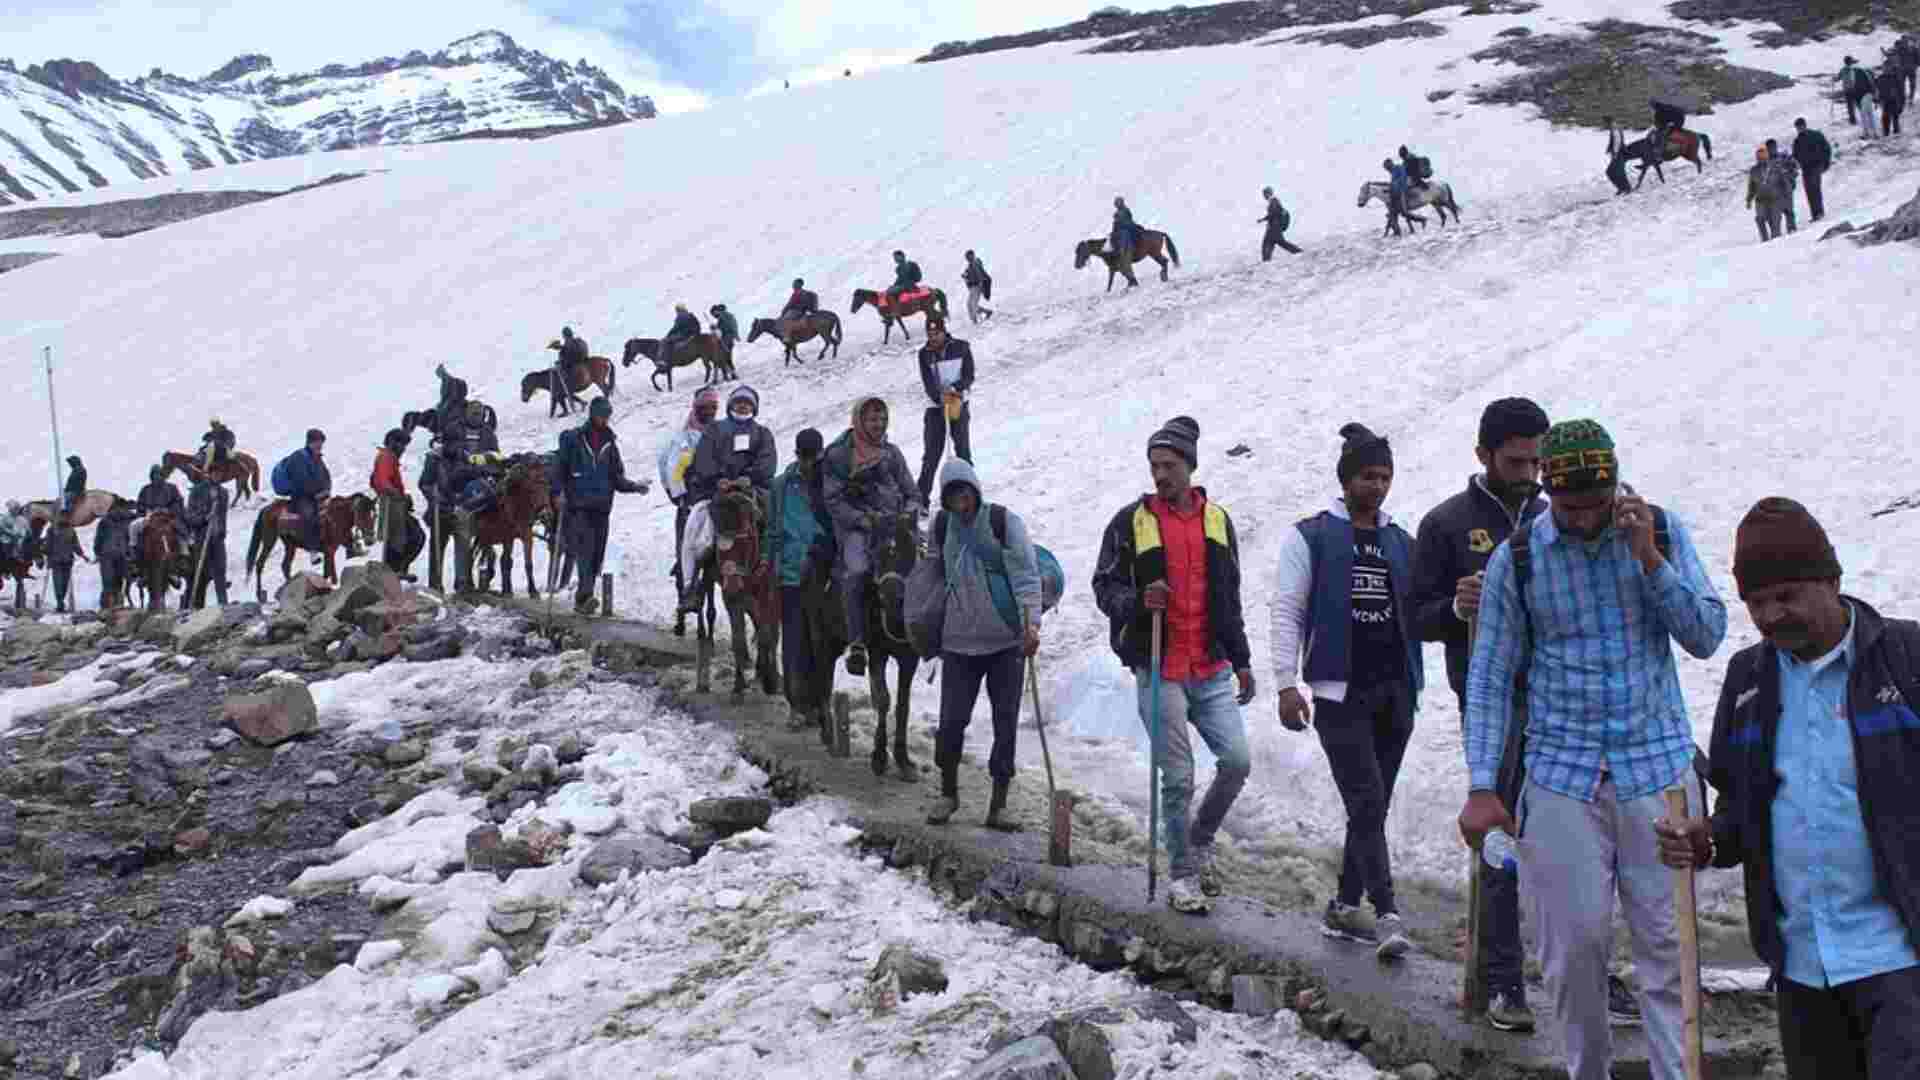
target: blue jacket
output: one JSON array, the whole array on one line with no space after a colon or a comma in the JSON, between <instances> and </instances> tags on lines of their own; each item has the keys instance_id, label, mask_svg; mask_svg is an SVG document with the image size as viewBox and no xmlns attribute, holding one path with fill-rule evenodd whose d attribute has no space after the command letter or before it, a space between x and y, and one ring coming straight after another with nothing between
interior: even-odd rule
<instances>
[{"instance_id":1,"label":"blue jacket","mask_svg":"<svg viewBox=\"0 0 1920 1080\"><path fill-rule=\"evenodd\" d=\"M1409 185L1409 177L1404 167L1397 163L1391 168L1390 177L1390 186L1392 193L1396 196L1402 196L1407 192Z\"/></svg>"},{"instance_id":2,"label":"blue jacket","mask_svg":"<svg viewBox=\"0 0 1920 1080\"><path fill-rule=\"evenodd\" d=\"M689 312L677 313L675 320L667 336L671 338L688 338L698 335L701 331L699 320Z\"/></svg>"},{"instance_id":3,"label":"blue jacket","mask_svg":"<svg viewBox=\"0 0 1920 1080\"><path fill-rule=\"evenodd\" d=\"M331 482L330 471L322 459L315 458L309 449L304 447L291 454L288 460L288 477L292 490L292 498L322 498L331 494Z\"/></svg>"},{"instance_id":4,"label":"blue jacket","mask_svg":"<svg viewBox=\"0 0 1920 1080\"><path fill-rule=\"evenodd\" d=\"M550 474L551 495L568 499L569 509L603 511L610 510L614 493L642 493L644 488L627 478L615 435L609 427L605 441L596 452L587 442L589 423L560 433L557 464Z\"/></svg>"},{"instance_id":5,"label":"blue jacket","mask_svg":"<svg viewBox=\"0 0 1920 1080\"><path fill-rule=\"evenodd\" d=\"M1301 521L1283 540L1273 615L1273 636L1280 687L1294 685L1293 666L1304 631L1306 657L1302 677L1316 690L1351 681L1352 598L1355 531L1342 503L1337 507ZM1413 541L1404 528L1385 518L1377 531L1392 579L1394 613L1405 649L1409 684L1417 696L1423 688L1423 666L1413 593Z\"/></svg>"},{"instance_id":6,"label":"blue jacket","mask_svg":"<svg viewBox=\"0 0 1920 1080\"><path fill-rule=\"evenodd\" d=\"M797 587L804 583L812 557L822 565L831 565L832 525L826 510L819 471L810 482L796 463L789 466L772 489L769 510L762 540L763 547L782 587Z\"/></svg>"}]
</instances>

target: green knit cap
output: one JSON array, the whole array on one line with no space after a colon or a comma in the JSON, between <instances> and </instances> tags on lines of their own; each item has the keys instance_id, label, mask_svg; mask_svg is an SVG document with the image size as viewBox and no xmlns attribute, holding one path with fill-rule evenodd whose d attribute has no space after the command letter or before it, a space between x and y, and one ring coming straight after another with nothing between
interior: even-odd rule
<instances>
[{"instance_id":1,"label":"green knit cap","mask_svg":"<svg viewBox=\"0 0 1920 1080\"><path fill-rule=\"evenodd\" d=\"M1545 488L1549 494L1579 493L1615 487L1620 477L1613 439L1598 422L1588 419L1577 419L1554 424L1542 439L1541 452Z\"/></svg>"}]
</instances>

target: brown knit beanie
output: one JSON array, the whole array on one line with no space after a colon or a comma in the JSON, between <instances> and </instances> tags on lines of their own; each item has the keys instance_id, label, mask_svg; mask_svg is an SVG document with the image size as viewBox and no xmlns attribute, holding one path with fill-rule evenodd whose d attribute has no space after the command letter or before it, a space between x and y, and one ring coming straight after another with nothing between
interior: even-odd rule
<instances>
[{"instance_id":1,"label":"brown knit beanie","mask_svg":"<svg viewBox=\"0 0 1920 1080\"><path fill-rule=\"evenodd\" d=\"M1767 497L1755 504L1741 521L1736 532L1734 574L1742 599L1753 591L1789 582L1837 580L1843 574L1837 555L1822 526L1801 503L1782 497Z\"/></svg>"}]
</instances>

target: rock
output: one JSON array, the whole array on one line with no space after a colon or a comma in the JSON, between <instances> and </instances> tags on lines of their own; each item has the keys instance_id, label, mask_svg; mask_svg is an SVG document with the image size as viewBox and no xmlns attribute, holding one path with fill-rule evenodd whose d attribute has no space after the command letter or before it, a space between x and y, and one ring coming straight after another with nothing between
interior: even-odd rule
<instances>
[{"instance_id":1,"label":"rock","mask_svg":"<svg viewBox=\"0 0 1920 1080\"><path fill-rule=\"evenodd\" d=\"M210 846L212 837L210 831L205 827L196 827L182 831L175 836L172 846L174 853L184 858L205 852Z\"/></svg>"},{"instance_id":2,"label":"rock","mask_svg":"<svg viewBox=\"0 0 1920 1080\"><path fill-rule=\"evenodd\" d=\"M216 752L222 751L240 741L240 735L229 729L223 728L206 737L204 744L209 750Z\"/></svg>"},{"instance_id":3,"label":"rock","mask_svg":"<svg viewBox=\"0 0 1920 1080\"><path fill-rule=\"evenodd\" d=\"M263 657L251 657L240 661L235 666L233 672L234 677L238 679L254 679L274 669L274 661Z\"/></svg>"},{"instance_id":4,"label":"rock","mask_svg":"<svg viewBox=\"0 0 1920 1080\"><path fill-rule=\"evenodd\" d=\"M304 572L295 575L278 590L276 598L282 610L297 609L303 607L309 599L321 596L333 591L333 587L323 576L308 572Z\"/></svg>"},{"instance_id":5,"label":"rock","mask_svg":"<svg viewBox=\"0 0 1920 1080\"><path fill-rule=\"evenodd\" d=\"M351 826L357 828L376 821L385 816L388 811L381 801L374 799L367 799L356 802L347 810L346 818Z\"/></svg>"},{"instance_id":6,"label":"rock","mask_svg":"<svg viewBox=\"0 0 1920 1080\"><path fill-rule=\"evenodd\" d=\"M410 983L408 989L408 1001L414 1008L427 1008L443 1004L454 995L471 989L471 984L466 980L452 974L438 974L420 977Z\"/></svg>"},{"instance_id":7,"label":"rock","mask_svg":"<svg viewBox=\"0 0 1920 1080\"><path fill-rule=\"evenodd\" d=\"M1112 1042L1104 1028L1118 1027L1144 1020L1170 1024L1175 1041L1192 1044L1197 1041L1198 1025L1174 997L1163 992L1154 991L1066 1013L1049 1020L1037 1033L1050 1037L1080 1080L1112 1080L1117 1075L1112 1054Z\"/></svg>"},{"instance_id":8,"label":"rock","mask_svg":"<svg viewBox=\"0 0 1920 1080\"><path fill-rule=\"evenodd\" d=\"M409 644L403 648L402 653L409 662L420 663L451 659L460 656L461 644L457 636L443 635L418 644Z\"/></svg>"},{"instance_id":9,"label":"rock","mask_svg":"<svg viewBox=\"0 0 1920 1080\"><path fill-rule=\"evenodd\" d=\"M228 698L223 708L222 722L255 745L276 746L292 738L318 730L317 707L309 690L302 682L282 682L261 693L236 695Z\"/></svg>"},{"instance_id":10,"label":"rock","mask_svg":"<svg viewBox=\"0 0 1920 1080\"><path fill-rule=\"evenodd\" d=\"M1844 221L1826 229L1820 239L1823 241L1855 233L1858 229L1849 221Z\"/></svg>"},{"instance_id":11,"label":"rock","mask_svg":"<svg viewBox=\"0 0 1920 1080\"><path fill-rule=\"evenodd\" d=\"M383 759L389 766L402 767L413 764L424 759L427 755L427 747L419 740L404 740L389 745L382 754Z\"/></svg>"},{"instance_id":12,"label":"rock","mask_svg":"<svg viewBox=\"0 0 1920 1080\"><path fill-rule=\"evenodd\" d=\"M1874 223L1853 237L1854 242L1862 246L1872 246L1893 242L1902 242L1920 239L1920 194L1916 194L1914 198L1898 207L1890 217ZM1836 232L1841 227L1837 226L1828 233Z\"/></svg>"},{"instance_id":13,"label":"rock","mask_svg":"<svg viewBox=\"0 0 1920 1080\"><path fill-rule=\"evenodd\" d=\"M574 733L569 733L562 736L553 743L554 751L560 764L567 765L578 763L586 757L587 747L580 736Z\"/></svg>"},{"instance_id":14,"label":"rock","mask_svg":"<svg viewBox=\"0 0 1920 1080\"><path fill-rule=\"evenodd\" d=\"M943 994L949 985L942 961L918 952L905 945L895 944L886 947L867 977L870 983L879 982L891 976L897 979L900 995L903 1000L922 993Z\"/></svg>"},{"instance_id":15,"label":"rock","mask_svg":"<svg viewBox=\"0 0 1920 1080\"><path fill-rule=\"evenodd\" d=\"M535 744L529 748L519 771L534 776L542 787L553 783L558 770L558 761L553 749L543 744Z\"/></svg>"},{"instance_id":16,"label":"rock","mask_svg":"<svg viewBox=\"0 0 1920 1080\"><path fill-rule=\"evenodd\" d=\"M306 784L309 788L337 787L341 782L339 776L331 770L322 769L315 772L307 779Z\"/></svg>"},{"instance_id":17,"label":"rock","mask_svg":"<svg viewBox=\"0 0 1920 1080\"><path fill-rule=\"evenodd\" d=\"M1275 1015L1284 1008L1284 989L1280 980L1270 976L1242 974L1233 976L1230 983L1233 1011L1245 1015L1264 1018Z\"/></svg>"},{"instance_id":18,"label":"rock","mask_svg":"<svg viewBox=\"0 0 1920 1080\"><path fill-rule=\"evenodd\" d=\"M508 774L505 770L491 762L478 758L469 758L462 764L462 779L469 788L482 791L489 790Z\"/></svg>"},{"instance_id":19,"label":"rock","mask_svg":"<svg viewBox=\"0 0 1920 1080\"><path fill-rule=\"evenodd\" d=\"M503 936L509 937L524 933L531 929L537 920L538 912L533 910L525 910L506 912L495 910L488 913L487 922L490 929Z\"/></svg>"},{"instance_id":20,"label":"rock","mask_svg":"<svg viewBox=\"0 0 1920 1080\"><path fill-rule=\"evenodd\" d=\"M720 830L705 824L691 824L666 834L666 838L673 843L689 850L696 860L701 857L715 844L725 837Z\"/></svg>"},{"instance_id":21,"label":"rock","mask_svg":"<svg viewBox=\"0 0 1920 1080\"><path fill-rule=\"evenodd\" d=\"M773 810L773 804L770 799L754 796L735 796L703 799L695 802L689 807L688 816L693 823L708 825L728 834L761 827L769 820Z\"/></svg>"},{"instance_id":22,"label":"rock","mask_svg":"<svg viewBox=\"0 0 1920 1080\"><path fill-rule=\"evenodd\" d=\"M171 645L178 652L196 652L210 645L228 633L242 616L228 608L210 606L195 612L171 629Z\"/></svg>"},{"instance_id":23,"label":"rock","mask_svg":"<svg viewBox=\"0 0 1920 1080\"><path fill-rule=\"evenodd\" d=\"M1440 1080L1440 1075L1438 1071L1433 1065L1424 1062L1414 1064L1402 1069L1398 1073L1399 1080Z\"/></svg>"},{"instance_id":24,"label":"rock","mask_svg":"<svg viewBox=\"0 0 1920 1080\"><path fill-rule=\"evenodd\" d=\"M19 1043L11 1039L0 1039L0 1068L11 1068L18 1060L20 1053Z\"/></svg>"},{"instance_id":25,"label":"rock","mask_svg":"<svg viewBox=\"0 0 1920 1080\"><path fill-rule=\"evenodd\" d=\"M118 952L125 943L128 936L127 932L123 926L116 925L94 940L89 946L90 951L97 956L106 957Z\"/></svg>"},{"instance_id":26,"label":"rock","mask_svg":"<svg viewBox=\"0 0 1920 1080\"><path fill-rule=\"evenodd\" d=\"M521 840L505 841L498 826L489 824L479 826L470 831L466 839L466 869L472 871L489 870L504 878L516 870L537 866L537 860L527 843Z\"/></svg>"},{"instance_id":27,"label":"rock","mask_svg":"<svg viewBox=\"0 0 1920 1080\"><path fill-rule=\"evenodd\" d=\"M1006 1047L962 1074L960 1080L1079 1080L1053 1040L1043 1036L1031 1036Z\"/></svg>"},{"instance_id":28,"label":"rock","mask_svg":"<svg viewBox=\"0 0 1920 1080\"><path fill-rule=\"evenodd\" d=\"M394 940L369 941L359 949L353 961L354 968L363 973L370 972L391 962L403 954L405 947L402 942Z\"/></svg>"},{"instance_id":29,"label":"rock","mask_svg":"<svg viewBox=\"0 0 1920 1080\"><path fill-rule=\"evenodd\" d=\"M578 873L581 881L591 886L609 884L617 880L624 870L633 874L674 869L691 865L694 860L687 851L661 838L645 834L620 834L599 842L579 865Z\"/></svg>"}]
</instances>

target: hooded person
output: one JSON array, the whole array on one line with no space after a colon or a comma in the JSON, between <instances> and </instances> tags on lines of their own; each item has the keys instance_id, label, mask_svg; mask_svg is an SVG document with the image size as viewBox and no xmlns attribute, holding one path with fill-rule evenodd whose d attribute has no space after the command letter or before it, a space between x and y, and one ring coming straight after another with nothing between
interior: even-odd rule
<instances>
[{"instance_id":1,"label":"hooded person","mask_svg":"<svg viewBox=\"0 0 1920 1080\"><path fill-rule=\"evenodd\" d=\"M709 313L714 321L714 327L724 349L731 350L739 338L739 326L737 320L724 304L716 304L711 306Z\"/></svg>"},{"instance_id":2,"label":"hooded person","mask_svg":"<svg viewBox=\"0 0 1920 1080\"><path fill-rule=\"evenodd\" d=\"M61 508L63 512L70 512L87 491L88 473L79 455L75 454L66 458L70 471L64 487Z\"/></svg>"},{"instance_id":3,"label":"hooded person","mask_svg":"<svg viewBox=\"0 0 1920 1080\"><path fill-rule=\"evenodd\" d=\"M720 391L715 386L705 386L695 392L684 424L669 436L658 455L657 468L661 486L676 509L673 571L678 593L684 593L686 584L681 578L680 561L678 557L692 503L687 497L689 473L704 432L718 417L721 401ZM676 619L676 633L684 634L684 611Z\"/></svg>"},{"instance_id":4,"label":"hooded person","mask_svg":"<svg viewBox=\"0 0 1920 1080\"><path fill-rule=\"evenodd\" d=\"M809 622L825 592L821 585L832 565L832 521L826 510L821 469L825 441L818 429L806 428L795 437L795 458L773 487L761 542L767 576L781 592L781 632L782 666L791 718L795 727L820 726L824 735L830 678L820 678L817 620Z\"/></svg>"},{"instance_id":5,"label":"hooded person","mask_svg":"<svg viewBox=\"0 0 1920 1080\"><path fill-rule=\"evenodd\" d=\"M773 433L759 421L760 399L753 387L742 384L729 393L722 417L706 426L696 447L686 479L687 503L692 504L708 501L716 495L722 483L744 481L750 485L763 510L777 470L777 449Z\"/></svg>"},{"instance_id":6,"label":"hooded person","mask_svg":"<svg viewBox=\"0 0 1920 1080\"><path fill-rule=\"evenodd\" d=\"M563 327L560 344L554 365L566 379L571 380L573 369L588 362L590 358L590 348L585 338L576 336L571 327Z\"/></svg>"},{"instance_id":7,"label":"hooded person","mask_svg":"<svg viewBox=\"0 0 1920 1080\"><path fill-rule=\"evenodd\" d=\"M835 576L846 610L848 639L847 672L856 676L866 672L867 590L872 578L869 534L884 518L917 511L924 505L902 452L887 437L889 418L886 401L873 395L857 399L850 413L850 427L827 450L824 465L823 492L833 524L838 551Z\"/></svg>"},{"instance_id":8,"label":"hooded person","mask_svg":"<svg viewBox=\"0 0 1920 1080\"><path fill-rule=\"evenodd\" d=\"M182 610L196 610L205 607L208 585L212 584L219 605L223 607L228 603L227 560L227 521L230 505L224 486L204 478L194 483L184 519L191 532L193 544L189 559L196 571L181 599Z\"/></svg>"}]
</instances>

